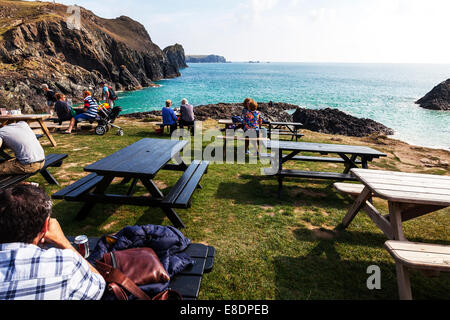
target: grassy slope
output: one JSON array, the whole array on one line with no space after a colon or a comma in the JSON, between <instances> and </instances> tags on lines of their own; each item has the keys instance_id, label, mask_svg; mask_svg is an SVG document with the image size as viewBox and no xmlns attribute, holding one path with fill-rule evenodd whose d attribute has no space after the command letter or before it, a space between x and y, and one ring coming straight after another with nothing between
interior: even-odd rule
<instances>
[{"instance_id":1,"label":"grassy slope","mask_svg":"<svg viewBox=\"0 0 450 320\"><path fill-rule=\"evenodd\" d=\"M288 180L285 186L286 196L281 202L277 197L277 183L275 179L261 177L260 170L264 165L213 165L201 184L205 188L194 195L191 210L177 210L188 228L182 231L195 242L205 243L216 247L217 255L213 272L204 277L200 299L398 299L394 262L383 248L386 238L367 216L360 214L347 231L335 235L331 230L340 223L351 203L350 199L339 195L333 190L331 182ZM89 133L70 136L54 134L59 144L57 148L46 147L46 153L67 153L71 156L65 161L63 167L52 170L58 180L65 186L85 175L83 167L141 139L151 137L157 138L150 123L138 121L120 121L126 132L125 137L118 137L112 132L102 138ZM86 221L78 222L73 220L81 205L65 202L55 202L54 214L60 221L67 234L97 236L116 232L129 225L161 224L168 225L168 221L159 209L98 205ZM432 157L447 157L449 152L427 150L422 148L412 148L399 142L389 141L390 145L376 145L357 139L306 132L305 141L336 143L368 144L389 154L389 159L374 161L372 168L432 173L449 175L450 171L442 169L427 169L419 165L414 165L414 161L428 155ZM406 223L404 227L407 238L412 241L449 244L450 236L448 231L450 208ZM424 278L419 272L412 275L413 292L416 299L450 299L450 277L444 275L437 279ZM370 265L379 265L382 270L382 291L369 291L366 287L367 276L366 271ZM163 172L156 179L161 188L171 187L176 181L180 174ZM337 166L326 164L305 164L295 164L297 168L316 170L342 170ZM47 186L40 176L33 179L46 187L50 195L60 188ZM387 212L386 203L376 200L376 206ZM127 188L118 186L116 190L126 192ZM210 121L207 126L216 127L216 122ZM139 192L144 192L141 186Z\"/></svg>"}]
</instances>

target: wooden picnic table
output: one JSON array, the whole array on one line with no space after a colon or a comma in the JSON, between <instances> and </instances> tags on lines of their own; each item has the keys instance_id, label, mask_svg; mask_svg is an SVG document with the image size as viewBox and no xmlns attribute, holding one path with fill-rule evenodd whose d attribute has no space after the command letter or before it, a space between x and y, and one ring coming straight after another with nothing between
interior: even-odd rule
<instances>
[{"instance_id":1,"label":"wooden picnic table","mask_svg":"<svg viewBox=\"0 0 450 320\"><path fill-rule=\"evenodd\" d=\"M83 170L92 174L53 195L53 199L63 199L76 202L85 202L77 217L79 219L85 218L97 203L156 207L160 207L176 228L186 228L173 208L189 208L192 195L197 188L201 188L199 183L209 164L205 161L193 161L190 167L185 163L179 154L187 144L187 141L175 141L164 139L143 139L87 167ZM160 170L167 170L184 172L182 177L165 197L153 180ZM123 178L123 184L133 181L126 195L109 194L105 193L115 178ZM133 197L136 186L139 180L145 187L151 196ZM173 158L177 164L168 164Z\"/></svg>"},{"instance_id":2,"label":"wooden picnic table","mask_svg":"<svg viewBox=\"0 0 450 320\"><path fill-rule=\"evenodd\" d=\"M365 187L350 209L338 229L346 229L361 210L365 211L374 222L384 233L390 240L406 241L403 231L402 223L445 208L450 207L450 177L434 175L371 170L352 169L351 172ZM373 197L381 198L388 201L389 205L389 216L384 216L368 201Z\"/></svg>"},{"instance_id":3,"label":"wooden picnic table","mask_svg":"<svg viewBox=\"0 0 450 320\"><path fill-rule=\"evenodd\" d=\"M272 140L272 135L274 130L276 130L279 132L274 132L279 135L283 135L292 136L291 141L295 140L298 141L298 139L304 136L303 134L299 133L299 129L303 128L303 123L287 122L269 122L268 138Z\"/></svg>"},{"instance_id":4,"label":"wooden picnic table","mask_svg":"<svg viewBox=\"0 0 450 320\"><path fill-rule=\"evenodd\" d=\"M357 168L361 165L363 169L368 169L368 163L377 158L386 157L387 155L369 147L363 146L311 143L304 143L289 141L277 141L271 140L262 142L267 149L271 149L273 154L275 154L274 163L274 167L265 170L267 175L273 175L277 176L279 184L279 193L280 199L282 194L283 180L286 177L290 177L331 180L346 181L353 181L357 179L350 174L350 169ZM299 171L301 170L287 170L283 169L283 165L289 161L323 162L328 163L338 163L343 164L345 168L343 173L329 172ZM308 156L297 156L302 152L313 153L317 153L321 155L335 154L339 155L339 158ZM289 155L284 155L285 150L289 152Z\"/></svg>"},{"instance_id":5,"label":"wooden picnic table","mask_svg":"<svg viewBox=\"0 0 450 320\"><path fill-rule=\"evenodd\" d=\"M33 122L38 122L43 132L47 137L51 143L53 147L56 147L57 145L56 141L55 141L47 127L44 121L52 117L51 116L50 114L31 114L29 115L16 115L0 116L0 127L2 127L7 125L11 123L14 123L22 121L26 122L29 124Z\"/></svg>"}]
</instances>

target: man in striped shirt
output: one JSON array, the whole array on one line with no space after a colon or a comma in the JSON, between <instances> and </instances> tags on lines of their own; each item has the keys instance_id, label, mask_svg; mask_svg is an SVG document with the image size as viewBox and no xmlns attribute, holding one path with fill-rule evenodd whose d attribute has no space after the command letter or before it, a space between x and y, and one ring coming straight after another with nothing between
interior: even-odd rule
<instances>
[{"instance_id":1,"label":"man in striped shirt","mask_svg":"<svg viewBox=\"0 0 450 320\"><path fill-rule=\"evenodd\" d=\"M0 300L99 300L103 295L106 285L105 281L95 268L86 261L73 247L65 236L57 220L51 218L52 204L50 199L41 188L31 186L19 185L8 189L0 191ZM56 248L46 250L40 247L49 244Z\"/></svg>"},{"instance_id":2,"label":"man in striped shirt","mask_svg":"<svg viewBox=\"0 0 450 320\"><path fill-rule=\"evenodd\" d=\"M97 103L93 97L91 92L87 90L86 89L83 93L84 99L84 112L78 115L71 119L71 122L69 127L67 131L63 133L70 134L71 134L73 129L75 128L77 123L80 121L94 121L96 118L98 113L98 109L99 107Z\"/></svg>"}]
</instances>

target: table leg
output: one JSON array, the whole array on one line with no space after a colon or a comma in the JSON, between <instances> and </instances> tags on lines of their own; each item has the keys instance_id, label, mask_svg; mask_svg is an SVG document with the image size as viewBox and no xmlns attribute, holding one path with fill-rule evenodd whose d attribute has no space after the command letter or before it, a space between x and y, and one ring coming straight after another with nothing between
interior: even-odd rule
<instances>
[{"instance_id":1,"label":"table leg","mask_svg":"<svg viewBox=\"0 0 450 320\"><path fill-rule=\"evenodd\" d=\"M389 219L392 226L394 236L394 240L401 241L407 241L407 240L404 235L402 225L402 208L401 204L392 202L389 202L389 213L390 211Z\"/></svg>"},{"instance_id":2,"label":"table leg","mask_svg":"<svg viewBox=\"0 0 450 320\"><path fill-rule=\"evenodd\" d=\"M177 214L172 208L162 207L161 209L176 228L181 229L186 228L186 227L180 218ZM161 199L164 197L163 193L162 193L152 180L150 180L142 179L141 181L153 197L155 197Z\"/></svg>"},{"instance_id":3,"label":"table leg","mask_svg":"<svg viewBox=\"0 0 450 320\"><path fill-rule=\"evenodd\" d=\"M58 182L47 169L40 171L41 174L48 183L52 185L58 185L59 187L59 183Z\"/></svg>"},{"instance_id":4,"label":"table leg","mask_svg":"<svg viewBox=\"0 0 450 320\"><path fill-rule=\"evenodd\" d=\"M349 210L343 221L336 229L339 230L343 230L347 228L365 205L367 201L372 195L370 188L366 187L356 200L355 202Z\"/></svg>"},{"instance_id":5,"label":"table leg","mask_svg":"<svg viewBox=\"0 0 450 320\"><path fill-rule=\"evenodd\" d=\"M355 162L358 156L356 155L354 155L350 158L349 158L344 154L339 154L340 157L344 160L346 165L345 166L344 174L349 174L351 170L351 169L358 168L357 164Z\"/></svg>"},{"instance_id":6,"label":"table leg","mask_svg":"<svg viewBox=\"0 0 450 320\"><path fill-rule=\"evenodd\" d=\"M48 129L43 121L44 120L39 119L38 121L41 127L44 132L44 133L50 141L53 146L56 147L57 145L56 141L54 139L50 133Z\"/></svg>"},{"instance_id":7,"label":"table leg","mask_svg":"<svg viewBox=\"0 0 450 320\"><path fill-rule=\"evenodd\" d=\"M132 184L131 184L129 189L127 193L127 196L132 196L135 192L137 184L139 180L140 179L133 179Z\"/></svg>"},{"instance_id":8,"label":"table leg","mask_svg":"<svg viewBox=\"0 0 450 320\"><path fill-rule=\"evenodd\" d=\"M91 201L87 201L83 206L79 212L76 217L76 220L79 221L84 220L89 214L94 207L95 206L95 202ZM104 177L102 181L98 184L97 188L95 189L93 193L96 194L104 194L106 190L110 185L114 179L114 177Z\"/></svg>"},{"instance_id":9,"label":"table leg","mask_svg":"<svg viewBox=\"0 0 450 320\"><path fill-rule=\"evenodd\" d=\"M400 300L412 300L412 293L410 280L409 273L408 269L403 265L397 262L396 264L397 276L398 287Z\"/></svg>"}]
</instances>

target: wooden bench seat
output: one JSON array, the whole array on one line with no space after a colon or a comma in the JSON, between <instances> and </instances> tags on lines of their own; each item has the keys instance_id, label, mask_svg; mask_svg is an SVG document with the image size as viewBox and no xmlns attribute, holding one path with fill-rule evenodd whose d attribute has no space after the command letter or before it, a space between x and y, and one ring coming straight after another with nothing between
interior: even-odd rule
<instances>
[{"instance_id":1,"label":"wooden bench seat","mask_svg":"<svg viewBox=\"0 0 450 320\"><path fill-rule=\"evenodd\" d=\"M337 191L343 195L348 195L352 197L357 197L362 193L364 189L364 185L360 184L340 183L336 183L335 182L334 187Z\"/></svg>"},{"instance_id":2,"label":"wooden bench seat","mask_svg":"<svg viewBox=\"0 0 450 320\"><path fill-rule=\"evenodd\" d=\"M185 172L168 194L164 198L162 202L163 205L168 206L172 208L189 208L191 199L195 191L199 186L201 180L203 176L207 171L209 165L209 161L202 161L194 160Z\"/></svg>"},{"instance_id":3,"label":"wooden bench seat","mask_svg":"<svg viewBox=\"0 0 450 320\"><path fill-rule=\"evenodd\" d=\"M271 139L265 138L252 138L248 137L230 136L220 136L220 135L215 138L226 141L230 140L235 141L268 141Z\"/></svg>"},{"instance_id":4,"label":"wooden bench seat","mask_svg":"<svg viewBox=\"0 0 450 320\"><path fill-rule=\"evenodd\" d=\"M69 186L63 189L52 195L52 198L56 200L64 200L77 202L78 198L83 194L86 193L94 188L102 181L103 177L99 176L96 173L92 173Z\"/></svg>"},{"instance_id":5,"label":"wooden bench seat","mask_svg":"<svg viewBox=\"0 0 450 320\"><path fill-rule=\"evenodd\" d=\"M412 300L412 294L408 268L409 269L414 269L435 272L450 272L450 247L448 246L406 242L396 241L389 241L385 243L385 247L394 259L397 267L397 276L400 299L403 300Z\"/></svg>"},{"instance_id":6,"label":"wooden bench seat","mask_svg":"<svg viewBox=\"0 0 450 320\"><path fill-rule=\"evenodd\" d=\"M335 180L348 181L356 181L356 178L349 174L338 173L332 172L319 172L309 171L287 170L282 170L277 174L278 176L289 177L305 178L314 179Z\"/></svg>"},{"instance_id":7,"label":"wooden bench seat","mask_svg":"<svg viewBox=\"0 0 450 320\"><path fill-rule=\"evenodd\" d=\"M44 167L39 171L35 173L19 175L0 176L0 189L8 188L16 184L24 181L39 173L40 173L49 184L54 185L59 185L58 181L52 176L48 170L51 167L60 167L62 164L64 159L65 159L69 156L66 154L51 154L46 157Z\"/></svg>"}]
</instances>

